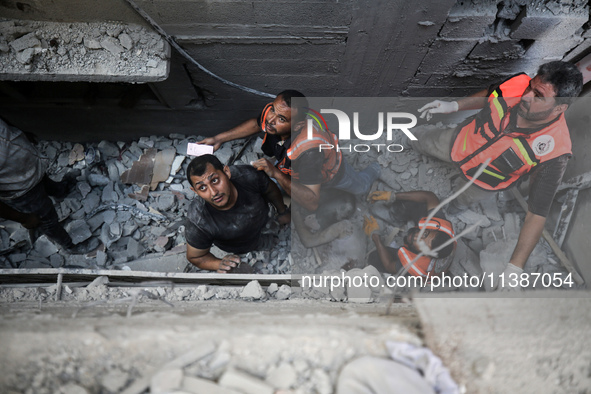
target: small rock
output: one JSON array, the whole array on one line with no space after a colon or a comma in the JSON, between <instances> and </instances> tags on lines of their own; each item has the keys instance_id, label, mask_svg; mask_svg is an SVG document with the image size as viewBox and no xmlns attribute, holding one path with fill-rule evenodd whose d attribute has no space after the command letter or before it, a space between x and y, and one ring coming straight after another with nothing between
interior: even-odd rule
<instances>
[{"instance_id":1,"label":"small rock","mask_svg":"<svg viewBox=\"0 0 591 394\"><path fill-rule=\"evenodd\" d=\"M182 386L183 372L181 369L166 369L158 372L151 378L150 387L150 393L155 394L163 394L170 393L178 389Z\"/></svg>"},{"instance_id":2,"label":"small rock","mask_svg":"<svg viewBox=\"0 0 591 394\"><path fill-rule=\"evenodd\" d=\"M291 287L288 285L282 285L278 290L276 294L275 293L275 298L278 300L286 300L290 298L292 293Z\"/></svg>"},{"instance_id":3,"label":"small rock","mask_svg":"<svg viewBox=\"0 0 591 394\"><path fill-rule=\"evenodd\" d=\"M240 295L241 298L257 300L261 299L265 297L265 293L258 281L254 280L246 285L241 292Z\"/></svg>"}]
</instances>

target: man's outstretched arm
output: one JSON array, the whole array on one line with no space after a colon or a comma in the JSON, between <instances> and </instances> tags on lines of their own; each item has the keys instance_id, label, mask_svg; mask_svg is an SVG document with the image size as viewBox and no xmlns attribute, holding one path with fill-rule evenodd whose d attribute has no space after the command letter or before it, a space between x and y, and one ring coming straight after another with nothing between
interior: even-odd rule
<instances>
[{"instance_id":1,"label":"man's outstretched arm","mask_svg":"<svg viewBox=\"0 0 591 394\"><path fill-rule=\"evenodd\" d=\"M206 138L197 144L202 144L211 145L214 147L214 151L218 150L223 143L237 139L243 138L262 132L262 130L259 126L256 118L252 118L233 128L225 132L220 133L213 137Z\"/></svg>"},{"instance_id":2,"label":"man's outstretched arm","mask_svg":"<svg viewBox=\"0 0 591 394\"><path fill-rule=\"evenodd\" d=\"M233 255L226 255L222 260L210 253L209 249L197 249L188 244L187 245L187 249L186 256L188 261L192 264L201 269L215 271L219 273L226 273L233 268L240 264L240 257Z\"/></svg>"}]
</instances>

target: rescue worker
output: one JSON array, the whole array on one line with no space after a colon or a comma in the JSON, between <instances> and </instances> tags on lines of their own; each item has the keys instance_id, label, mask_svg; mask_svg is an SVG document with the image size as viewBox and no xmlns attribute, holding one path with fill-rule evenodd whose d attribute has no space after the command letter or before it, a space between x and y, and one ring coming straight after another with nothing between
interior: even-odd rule
<instances>
[{"instance_id":1,"label":"rescue worker","mask_svg":"<svg viewBox=\"0 0 591 394\"><path fill-rule=\"evenodd\" d=\"M268 156L274 157L276 161L274 166L264 157L252 163L254 167L265 172L272 178L299 204L310 211L316 211L319 203L321 187L343 190L356 195L365 195L379 175L380 169L378 164L374 163L361 172L355 171L343 158L341 152L333 149L318 149L321 144L338 145L338 138L322 124L313 124L312 139L308 139L308 125L306 115L315 112L307 107L307 101L302 93L294 90L285 90L277 95L274 101L265 106L258 118L250 119L232 129L201 141L201 144L213 145L215 151L225 142L249 136L261 132L265 133L262 146L263 152Z\"/></svg>"},{"instance_id":2,"label":"rescue worker","mask_svg":"<svg viewBox=\"0 0 591 394\"><path fill-rule=\"evenodd\" d=\"M439 200L434 193L427 191L419 191L395 193L388 191L375 191L370 194L368 198L371 203L380 202L385 202L389 204L399 204L403 202L412 202L419 206L420 217L418 221L418 225L408 230L404 238L404 244L397 249L384 245L378 233L379 227L376 219L372 216L366 217L364 223L364 232L372 239L376 246L376 252L369 257L369 263L375 266L379 271L395 274L405 267L411 275L420 276L426 279L432 276L438 276L449 268L453 259L456 242L451 243L439 251L437 257L421 256L415 263L410 265L421 251L418 238L421 229L425 227L421 240L430 249L437 248L455 236L452 224L447 220L440 210L431 220L427 221L427 217L433 209L439 205ZM403 209L410 210L407 204Z\"/></svg>"},{"instance_id":3,"label":"rescue worker","mask_svg":"<svg viewBox=\"0 0 591 394\"><path fill-rule=\"evenodd\" d=\"M572 64L560 60L541 65L534 79L522 73L509 78L501 83L466 98L450 102L436 100L420 108L421 116L430 119L433 114L445 114L461 110L482 109L477 115L471 117L454 129L412 129L418 140L410 144L420 152L457 165L463 177L456 189L471 179L477 168L487 159L492 159L482 174L458 199L454 200L455 210L464 209L472 203L491 197L497 192L517 186L529 175L530 179L528 209L516 246L504 272L505 277L512 273L520 275L527 260L540 237L554 196L562 178L571 154L571 141L564 115L573 98L579 96L583 85L581 72Z\"/></svg>"}]
</instances>

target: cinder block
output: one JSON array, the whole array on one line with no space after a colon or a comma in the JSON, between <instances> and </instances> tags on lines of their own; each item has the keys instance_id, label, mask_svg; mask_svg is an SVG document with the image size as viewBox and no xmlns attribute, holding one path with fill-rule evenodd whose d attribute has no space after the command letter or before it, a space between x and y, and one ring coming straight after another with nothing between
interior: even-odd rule
<instances>
[{"instance_id":1,"label":"cinder block","mask_svg":"<svg viewBox=\"0 0 591 394\"><path fill-rule=\"evenodd\" d=\"M572 49L582 43L582 38L578 37L569 37L559 41L537 40L526 50L526 57L531 58L537 58L551 60L560 60Z\"/></svg>"},{"instance_id":2,"label":"cinder block","mask_svg":"<svg viewBox=\"0 0 591 394\"><path fill-rule=\"evenodd\" d=\"M470 53L476 45L477 41L467 40L449 40L437 39L429 49L427 54L419 67L420 71L424 73L431 73L438 72L443 73L450 72L453 67L459 63L461 63Z\"/></svg>"},{"instance_id":3,"label":"cinder block","mask_svg":"<svg viewBox=\"0 0 591 394\"><path fill-rule=\"evenodd\" d=\"M564 58L563 60L568 61L577 61L582 57L590 53L589 49L591 48L591 38L587 38L581 43L570 51Z\"/></svg>"},{"instance_id":4,"label":"cinder block","mask_svg":"<svg viewBox=\"0 0 591 394\"><path fill-rule=\"evenodd\" d=\"M503 59L516 59L522 57L526 51L523 46L519 41L509 40L510 41L493 42L487 41L477 44L469 56L470 59L482 59L486 60Z\"/></svg>"},{"instance_id":5,"label":"cinder block","mask_svg":"<svg viewBox=\"0 0 591 394\"><path fill-rule=\"evenodd\" d=\"M548 38L556 41L570 37L589 20L589 15L588 10L584 8L573 10L568 10L568 13L563 13L555 14L545 7L537 5L528 4L525 9L512 24L510 36L514 39L541 39Z\"/></svg>"},{"instance_id":6,"label":"cinder block","mask_svg":"<svg viewBox=\"0 0 591 394\"><path fill-rule=\"evenodd\" d=\"M497 10L496 4L489 2L485 4L474 4L471 2L464 2L463 4L457 3L453 6L443 27L440 33L440 37L449 38L477 39L483 36L490 25L495 21Z\"/></svg>"}]
</instances>

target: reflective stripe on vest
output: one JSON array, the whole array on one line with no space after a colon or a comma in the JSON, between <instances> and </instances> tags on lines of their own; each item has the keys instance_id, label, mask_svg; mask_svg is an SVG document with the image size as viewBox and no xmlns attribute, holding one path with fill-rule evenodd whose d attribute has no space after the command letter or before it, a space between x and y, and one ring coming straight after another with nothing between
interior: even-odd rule
<instances>
[{"instance_id":1,"label":"reflective stripe on vest","mask_svg":"<svg viewBox=\"0 0 591 394\"><path fill-rule=\"evenodd\" d=\"M438 259L427 256L420 256L415 262L407 271L413 275L426 277L439 275L442 272L434 272L436 263ZM432 218L428 223L425 216L419 220L419 228L435 229L437 231L441 231L453 238L455 235L452 223L444 219L436 218ZM419 255L413 252L405 246L402 246L398 251L398 256L401 263L405 268L410 266L411 262ZM452 252L451 256L447 257L451 262L454 253ZM454 242L454 251L457 244L457 242Z\"/></svg>"},{"instance_id":2,"label":"reflective stripe on vest","mask_svg":"<svg viewBox=\"0 0 591 394\"><path fill-rule=\"evenodd\" d=\"M571 143L567 125L563 113L556 120L547 126L531 134L524 134L515 132L508 134L504 132L515 113L510 110L519 104L524 91L529 84L530 78L524 73L504 82L489 95L488 105L473 119L461 128L452 146L451 155L452 160L459 165L461 170L467 179L471 179L481 163L490 158L492 160L480 176L474 183L482 189L500 191L511 187L523 176L528 173L539 163L550 160L562 155L571 153Z\"/></svg>"}]
</instances>

